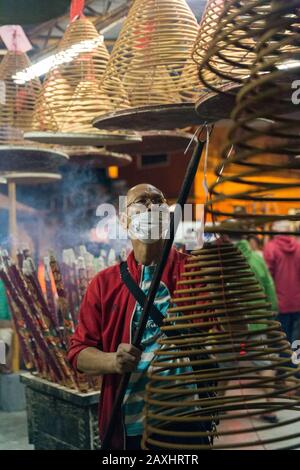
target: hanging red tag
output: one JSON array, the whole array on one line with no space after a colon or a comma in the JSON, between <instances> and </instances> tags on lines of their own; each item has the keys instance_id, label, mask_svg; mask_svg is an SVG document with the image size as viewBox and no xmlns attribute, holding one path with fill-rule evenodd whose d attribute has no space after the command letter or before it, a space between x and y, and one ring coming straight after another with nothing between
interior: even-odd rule
<instances>
[{"instance_id":1,"label":"hanging red tag","mask_svg":"<svg viewBox=\"0 0 300 470\"><path fill-rule=\"evenodd\" d=\"M83 12L85 4L85 0L72 0L70 8L70 20L73 21L77 18L83 16Z\"/></svg>"}]
</instances>

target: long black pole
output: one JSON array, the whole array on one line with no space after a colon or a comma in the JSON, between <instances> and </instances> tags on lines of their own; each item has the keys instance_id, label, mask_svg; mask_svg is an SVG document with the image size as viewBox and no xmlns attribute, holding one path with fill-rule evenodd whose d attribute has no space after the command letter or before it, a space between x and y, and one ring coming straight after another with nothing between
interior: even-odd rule
<instances>
[{"instance_id":1,"label":"long black pole","mask_svg":"<svg viewBox=\"0 0 300 470\"><path fill-rule=\"evenodd\" d=\"M147 323L152 305L153 305L156 295L169 254L173 244L175 234L180 220L179 213L182 213L195 177L205 143L206 142L198 142L195 149L192 157L187 169L186 173L177 202L174 216L170 218L170 227L167 239L164 244L162 255L160 261L156 267L147 298L144 305L139 325L133 340L133 346L139 348ZM119 386L113 408L111 418L102 443L102 450L109 450L110 444L117 416L120 411L129 382L131 373L127 373L123 375Z\"/></svg>"}]
</instances>

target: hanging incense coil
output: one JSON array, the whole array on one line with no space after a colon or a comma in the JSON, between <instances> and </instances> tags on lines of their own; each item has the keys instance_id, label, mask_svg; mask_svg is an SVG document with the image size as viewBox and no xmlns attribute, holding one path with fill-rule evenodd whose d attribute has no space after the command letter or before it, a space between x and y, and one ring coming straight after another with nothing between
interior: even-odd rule
<instances>
[{"instance_id":1,"label":"hanging incense coil","mask_svg":"<svg viewBox=\"0 0 300 470\"><path fill-rule=\"evenodd\" d=\"M57 53L70 53L73 49L74 53L70 61L56 65L47 75L36 106L35 115L34 130L46 131L95 132L90 124L93 118L98 112L101 105L98 95L98 86L108 62L109 54L103 41L103 37L99 34L91 21L86 18L79 18L69 24L58 46Z\"/></svg>"},{"instance_id":2,"label":"hanging incense coil","mask_svg":"<svg viewBox=\"0 0 300 470\"><path fill-rule=\"evenodd\" d=\"M293 394L300 389L300 381L295 376L295 369L291 368L289 363L291 355L290 347L255 276L241 252L231 243L220 240L215 243L204 245L203 249L194 252L194 256L189 258L182 273L172 300L173 306L169 310L161 331L177 333L176 337L162 336L159 341L160 348L156 352L148 373L149 382L146 388L145 422L142 446L146 449L185 450L255 448L281 442L282 449L295 446L295 437L299 446L300 433L291 433L287 426L300 420L300 399ZM293 418L280 417L280 423L276 425L259 424L256 420L263 413L278 412L283 410L294 410ZM280 437L272 437L264 432L280 426L281 431ZM282 382L276 382L274 378L275 371L281 374ZM241 420L238 430L232 424L236 418ZM214 420L215 428L206 426ZM210 439L214 438L213 448Z\"/></svg>"},{"instance_id":3,"label":"hanging incense coil","mask_svg":"<svg viewBox=\"0 0 300 470\"><path fill-rule=\"evenodd\" d=\"M224 92L229 93L234 86L240 85L249 75L249 70L255 58L256 38L256 32L263 28L263 22L261 16L265 10L264 1L257 0L243 1L239 2L234 0L211 0L208 4L205 12L198 37L193 50L193 57L199 66L199 76L202 83L208 88L216 92ZM249 35L250 24L252 29Z\"/></svg>"},{"instance_id":4,"label":"hanging incense coil","mask_svg":"<svg viewBox=\"0 0 300 470\"><path fill-rule=\"evenodd\" d=\"M199 80L195 77L183 85L181 78L182 72L189 61L192 65L191 52L198 30L197 20L184 0L135 0L132 5L111 55L101 86L101 92L111 98L111 112L133 107L169 104L185 102L184 91L193 90L193 86L199 86ZM129 103L123 98L123 90L125 90ZM120 89L119 82L124 87Z\"/></svg>"},{"instance_id":5,"label":"hanging incense coil","mask_svg":"<svg viewBox=\"0 0 300 470\"><path fill-rule=\"evenodd\" d=\"M35 107L32 126L30 130L46 130L55 132L56 131L63 126L66 109L65 104L60 98L62 95L71 98L74 91L71 88L67 81L58 70L53 70L44 80L43 88L38 97Z\"/></svg>"},{"instance_id":6,"label":"hanging incense coil","mask_svg":"<svg viewBox=\"0 0 300 470\"><path fill-rule=\"evenodd\" d=\"M184 0L135 0L112 52L100 89L102 94L111 98L112 109L103 115L99 114L93 122L95 127L114 130L119 128L132 129L137 131L166 130L186 127L228 118L233 106L232 100L216 98L207 86L203 86L199 79L197 65L192 58L192 52L199 28L193 14ZM196 112L194 104L201 97L201 107ZM125 89L129 102L120 98L120 89L122 96ZM213 35L213 29L209 37L210 42ZM206 35L207 28L204 24L204 30ZM119 89L119 81L123 87Z\"/></svg>"},{"instance_id":7,"label":"hanging incense coil","mask_svg":"<svg viewBox=\"0 0 300 470\"><path fill-rule=\"evenodd\" d=\"M181 92L186 101L191 102L197 102L201 97L205 98L210 90L208 87L204 86L202 82L199 79L198 65L201 57L202 61L212 41L215 31L217 27L219 18L223 10L224 0L208 0L201 19L197 37L192 50L192 61L188 61L183 70L181 80L182 88Z\"/></svg>"},{"instance_id":8,"label":"hanging incense coil","mask_svg":"<svg viewBox=\"0 0 300 470\"><path fill-rule=\"evenodd\" d=\"M30 66L30 61L25 53L16 51L8 51L4 57L0 65L0 82L1 86L0 109L0 174L9 181L24 181L29 173L29 181L50 181L62 178L57 172L60 165L69 159L67 155L53 147L39 146L24 140L24 133L32 127L34 107L41 88L38 78L27 81L23 81L18 78L17 73ZM41 180L41 172L45 173Z\"/></svg>"},{"instance_id":9,"label":"hanging incense coil","mask_svg":"<svg viewBox=\"0 0 300 470\"><path fill-rule=\"evenodd\" d=\"M203 65L204 59L211 53L215 46L213 41L219 26L225 7L225 0L208 0L200 25L199 31L192 53L192 57L197 69L197 73L201 85L198 94L194 99L196 103L196 111L203 120L208 122L217 121L228 118L234 106L234 99L237 85L230 79L226 81L224 76L220 77L215 70L229 73L234 68L232 63L226 64L224 58L220 59L214 55L212 61L214 66L210 67ZM237 48L235 44L230 47L229 59L234 60L237 53ZM188 73L194 73L191 68ZM205 80L201 80L203 74ZM210 84L214 83L214 87ZM245 55L241 54L238 57ZM215 93L222 91L221 93Z\"/></svg>"},{"instance_id":10,"label":"hanging incense coil","mask_svg":"<svg viewBox=\"0 0 300 470\"><path fill-rule=\"evenodd\" d=\"M14 142L19 143L23 141L23 133L31 128L34 108L35 103L41 88L39 80L35 79L24 83L20 83L14 78L16 73L30 66L30 61L25 53L12 51L8 51L5 55L0 65L0 80L1 86L0 109L0 144L5 144Z\"/></svg>"},{"instance_id":11,"label":"hanging incense coil","mask_svg":"<svg viewBox=\"0 0 300 470\"><path fill-rule=\"evenodd\" d=\"M222 218L238 218L246 223L245 228L263 226L277 220L299 221L299 214L290 215L290 209L299 207L300 198L297 190L300 186L299 138L299 124L297 109L292 100L292 85L299 72L299 19L300 1L284 2L279 0L272 2L272 8L265 11L263 32L257 46L256 58L252 66L250 78L244 84L236 99L236 105L232 113L233 126L229 133L228 143L223 152L224 161L216 170L217 181L210 187L211 200L208 204L208 211L212 213L215 219ZM256 211L236 214L233 206L243 203L256 205ZM228 206L224 209L218 208L218 204L225 201ZM271 233L268 225L264 229L264 233Z\"/></svg>"},{"instance_id":12,"label":"hanging incense coil","mask_svg":"<svg viewBox=\"0 0 300 470\"><path fill-rule=\"evenodd\" d=\"M108 62L109 55L103 40L103 36L98 33L93 23L88 18L80 17L69 24L59 44L56 57L70 56L69 60L58 60L47 74L40 94L35 107L34 119L31 131L26 134L26 138L45 143L58 143L64 145L82 145L94 143L102 145L108 142L114 143L121 139L121 141L141 140L138 136L119 133L116 139L113 135L96 131L92 126L92 120L101 112L105 112L109 106L109 96L104 96L99 91L99 86Z\"/></svg>"},{"instance_id":13,"label":"hanging incense coil","mask_svg":"<svg viewBox=\"0 0 300 470\"><path fill-rule=\"evenodd\" d=\"M198 64L202 63L205 56L210 47L216 31L218 27L219 22L224 9L225 4L225 0L208 0L200 22L200 26L197 38L193 48L192 55L194 61Z\"/></svg>"},{"instance_id":14,"label":"hanging incense coil","mask_svg":"<svg viewBox=\"0 0 300 470\"><path fill-rule=\"evenodd\" d=\"M219 2L213 0L208 5L206 13L208 23L215 18L213 38L208 48L205 37L205 28L199 35L194 48L193 57L199 66L199 73L200 79L204 85L216 92L230 93L233 85L241 85L249 76L251 67L256 57L256 49L257 43L264 32L266 15L273 15L277 8L272 1L259 0L241 1L231 0ZM280 6L280 11L283 16L287 14L291 6L290 2L286 2ZM269 42L278 40L275 36L269 38ZM219 14L218 18L214 17L214 13ZM290 34L287 27L285 34ZM285 48L283 40L281 46Z\"/></svg>"},{"instance_id":15,"label":"hanging incense coil","mask_svg":"<svg viewBox=\"0 0 300 470\"><path fill-rule=\"evenodd\" d=\"M203 62L207 52L210 48L222 14L224 9L225 0L208 0L200 24L198 35L192 51L192 57L194 61L198 66L202 66L202 62ZM204 74L209 75L210 73L212 79L212 73L206 69ZM211 89L206 86L205 88L206 90ZM198 67L196 72L199 74Z\"/></svg>"}]
</instances>

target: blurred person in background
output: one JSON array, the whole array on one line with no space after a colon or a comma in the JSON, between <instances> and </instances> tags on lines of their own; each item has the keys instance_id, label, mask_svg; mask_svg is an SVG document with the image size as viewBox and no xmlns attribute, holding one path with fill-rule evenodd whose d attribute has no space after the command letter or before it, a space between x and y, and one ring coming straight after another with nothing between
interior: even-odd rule
<instances>
[{"instance_id":1,"label":"blurred person in background","mask_svg":"<svg viewBox=\"0 0 300 470\"><path fill-rule=\"evenodd\" d=\"M244 239L242 239L237 242L236 246L241 252L247 260L251 269L264 292L266 296L266 300L271 304L272 310L275 314L278 310L276 293L273 280L269 270L262 256L255 250L251 247L250 242ZM257 373L263 377L276 377L272 369L272 362L265 360L253 360L254 365L267 367L268 368ZM265 335L261 330L264 330L266 325L259 323L255 324L251 323L249 325L249 331L254 331L264 339ZM261 414L261 420L275 424L279 421L277 415L272 412ZM264 393L268 394L270 390L267 386ZM266 398L267 402L272 402L272 399ZM257 238L256 236L251 238Z\"/></svg>"},{"instance_id":2,"label":"blurred person in background","mask_svg":"<svg viewBox=\"0 0 300 470\"><path fill-rule=\"evenodd\" d=\"M271 274L266 263L264 259L257 251L252 249L249 241L245 239L240 239L236 244L237 247L242 253L247 260L251 269L255 275L266 296L268 301L272 306L272 311L277 313L278 308L276 292L274 282L272 278Z\"/></svg>"},{"instance_id":3,"label":"blurred person in background","mask_svg":"<svg viewBox=\"0 0 300 470\"><path fill-rule=\"evenodd\" d=\"M266 244L263 251L264 257L275 283L276 292L278 300L279 312L278 318L287 337L291 345L295 340L300 339L300 244L295 237L288 235L276 235L273 239ZM273 224L273 230L277 232L286 232L290 231L290 225L288 221L279 221Z\"/></svg>"},{"instance_id":4,"label":"blurred person in background","mask_svg":"<svg viewBox=\"0 0 300 470\"><path fill-rule=\"evenodd\" d=\"M260 256L263 257L262 243L258 236L252 235L251 234L248 238L249 245L252 251L253 251Z\"/></svg>"},{"instance_id":5,"label":"blurred person in background","mask_svg":"<svg viewBox=\"0 0 300 470\"><path fill-rule=\"evenodd\" d=\"M3 341L5 343L6 355L6 364L0 364L0 373L11 373L12 351L12 340L13 334L12 321L7 299L5 288L1 279L0 282L0 341Z\"/></svg>"}]
</instances>

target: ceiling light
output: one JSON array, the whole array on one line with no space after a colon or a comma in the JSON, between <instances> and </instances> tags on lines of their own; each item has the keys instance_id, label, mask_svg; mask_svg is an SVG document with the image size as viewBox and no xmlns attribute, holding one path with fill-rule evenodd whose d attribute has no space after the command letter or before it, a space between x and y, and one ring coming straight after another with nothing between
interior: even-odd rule
<instances>
[{"instance_id":1,"label":"ceiling light","mask_svg":"<svg viewBox=\"0 0 300 470\"><path fill-rule=\"evenodd\" d=\"M69 49L50 56L36 63L25 69L18 72L14 75L12 77L17 84L23 84L33 79L45 74L53 68L59 65L70 62L76 58L79 54L83 53L90 52L101 44L104 39L102 35L96 38L91 40L84 40L77 44L72 45Z\"/></svg>"}]
</instances>

